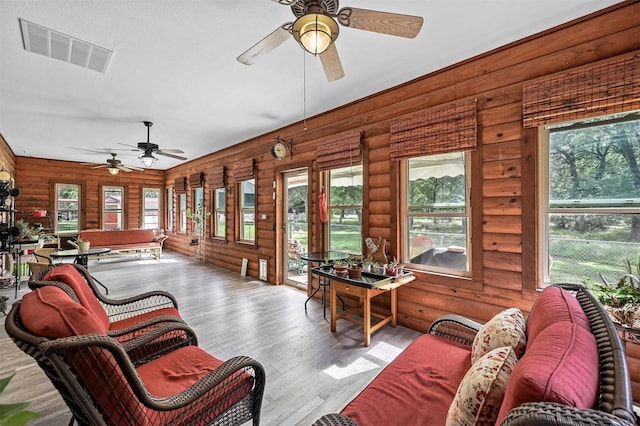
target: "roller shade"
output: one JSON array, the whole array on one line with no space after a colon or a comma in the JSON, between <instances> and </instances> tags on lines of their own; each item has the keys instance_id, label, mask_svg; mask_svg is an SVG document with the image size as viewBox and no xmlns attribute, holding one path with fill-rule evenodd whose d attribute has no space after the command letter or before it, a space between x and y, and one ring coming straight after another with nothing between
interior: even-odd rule
<instances>
[{"instance_id":1,"label":"roller shade","mask_svg":"<svg viewBox=\"0 0 640 426\"><path fill-rule=\"evenodd\" d=\"M604 63L579 68L532 81L523 86L523 127L535 127L546 124L565 122L640 109L640 53Z\"/></svg>"},{"instance_id":2,"label":"roller shade","mask_svg":"<svg viewBox=\"0 0 640 426\"><path fill-rule=\"evenodd\" d=\"M218 166L209 169L208 175L208 179L209 187L214 189L217 188L223 188L225 185L225 170L224 166Z\"/></svg>"},{"instance_id":3,"label":"roller shade","mask_svg":"<svg viewBox=\"0 0 640 426\"><path fill-rule=\"evenodd\" d=\"M249 180L254 178L254 166L253 159L244 160L236 161L233 168L234 180L235 182L239 182Z\"/></svg>"},{"instance_id":4,"label":"roller shade","mask_svg":"<svg viewBox=\"0 0 640 426\"><path fill-rule=\"evenodd\" d=\"M324 170L358 164L362 163L362 152L361 148L362 130L350 130L344 132L319 139L317 143L316 155L319 169Z\"/></svg>"},{"instance_id":5,"label":"roller shade","mask_svg":"<svg viewBox=\"0 0 640 426\"><path fill-rule=\"evenodd\" d=\"M397 159L475 149L477 148L477 128L476 99L468 99L440 105L394 119L390 121L390 159Z\"/></svg>"},{"instance_id":6,"label":"roller shade","mask_svg":"<svg viewBox=\"0 0 640 426\"><path fill-rule=\"evenodd\" d=\"M202 172L198 172L198 173L191 174L189 177L189 185L191 188L195 188L203 186L203 184L204 176Z\"/></svg>"},{"instance_id":7,"label":"roller shade","mask_svg":"<svg viewBox=\"0 0 640 426\"><path fill-rule=\"evenodd\" d=\"M175 179L174 186L174 190L177 194L186 193L187 184L186 179L186 177L180 177Z\"/></svg>"}]
</instances>

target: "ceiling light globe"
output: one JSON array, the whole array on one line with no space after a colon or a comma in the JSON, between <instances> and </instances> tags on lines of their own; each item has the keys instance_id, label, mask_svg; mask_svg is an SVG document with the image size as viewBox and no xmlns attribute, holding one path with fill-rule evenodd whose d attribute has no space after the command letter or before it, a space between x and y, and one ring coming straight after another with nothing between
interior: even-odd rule
<instances>
[{"instance_id":1,"label":"ceiling light globe","mask_svg":"<svg viewBox=\"0 0 640 426\"><path fill-rule=\"evenodd\" d=\"M329 16L322 14L307 14L297 19L293 25L292 32L294 37L301 45L305 50L314 55L320 54L327 50L330 46L337 38L339 34L338 24Z\"/></svg>"},{"instance_id":2,"label":"ceiling light globe","mask_svg":"<svg viewBox=\"0 0 640 426\"><path fill-rule=\"evenodd\" d=\"M118 168L114 167L111 167L107 169L111 175L116 175L118 174L120 170Z\"/></svg>"},{"instance_id":3,"label":"ceiling light globe","mask_svg":"<svg viewBox=\"0 0 640 426\"><path fill-rule=\"evenodd\" d=\"M146 155L146 154L141 157L141 161L144 167L148 168L152 166L155 163L156 159L156 158L151 155L152 154Z\"/></svg>"}]
</instances>

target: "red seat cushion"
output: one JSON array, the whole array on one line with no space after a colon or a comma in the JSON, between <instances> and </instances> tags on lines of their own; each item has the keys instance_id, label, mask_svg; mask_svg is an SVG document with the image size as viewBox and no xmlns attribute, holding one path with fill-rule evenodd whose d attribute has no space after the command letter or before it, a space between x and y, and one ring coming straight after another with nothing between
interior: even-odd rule
<instances>
[{"instance_id":1,"label":"red seat cushion","mask_svg":"<svg viewBox=\"0 0 640 426\"><path fill-rule=\"evenodd\" d=\"M439 337L431 335L423 335L411 344L390 364L354 399L342 410L342 414L350 417L361 426L374 425L443 425L459 384L470 366L470 350Z\"/></svg>"},{"instance_id":2,"label":"red seat cushion","mask_svg":"<svg viewBox=\"0 0 640 426\"><path fill-rule=\"evenodd\" d=\"M497 421L497 425L506 417L511 409L524 403L533 401L554 402L586 409L595 407L599 392L599 359L596 340L592 333L575 323L564 321L550 325L540 332L536 339L528 344L526 352L516 365L509 380Z\"/></svg>"},{"instance_id":3,"label":"red seat cushion","mask_svg":"<svg viewBox=\"0 0 640 426\"><path fill-rule=\"evenodd\" d=\"M62 264L48 271L43 278L44 281L57 281L68 285L75 293L81 305L88 309L107 330L110 323L106 312L96 297L84 278L76 268L70 264Z\"/></svg>"},{"instance_id":4,"label":"red seat cushion","mask_svg":"<svg viewBox=\"0 0 640 426\"><path fill-rule=\"evenodd\" d=\"M562 288L550 286L546 288L540 293L533 306L527 319L527 337L528 341L535 340L540 332L549 325L563 321L567 321L577 324L586 330L590 330L589 322L576 297L571 294Z\"/></svg>"},{"instance_id":5,"label":"red seat cushion","mask_svg":"<svg viewBox=\"0 0 640 426\"><path fill-rule=\"evenodd\" d=\"M131 317L116 321L110 324L109 329L111 331L116 331L121 330L152 319L157 318L161 316L172 316L180 319L180 315L178 309L173 307L167 307L139 314Z\"/></svg>"}]
</instances>

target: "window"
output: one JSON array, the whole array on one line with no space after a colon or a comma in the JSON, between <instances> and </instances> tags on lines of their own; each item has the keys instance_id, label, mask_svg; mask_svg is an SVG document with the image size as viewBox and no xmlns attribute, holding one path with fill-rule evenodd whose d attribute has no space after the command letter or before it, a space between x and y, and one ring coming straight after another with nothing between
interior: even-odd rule
<instances>
[{"instance_id":1,"label":"window","mask_svg":"<svg viewBox=\"0 0 640 426\"><path fill-rule=\"evenodd\" d=\"M362 199L363 165L357 165L335 169L328 171L329 187L328 219L329 223L329 244L330 250L340 251L355 254L362 253Z\"/></svg>"},{"instance_id":2,"label":"window","mask_svg":"<svg viewBox=\"0 0 640 426\"><path fill-rule=\"evenodd\" d=\"M72 184L59 184L55 184L56 201L55 210L56 224L55 229L58 234L71 233L78 233L80 229L79 217L81 196L80 185Z\"/></svg>"},{"instance_id":3,"label":"window","mask_svg":"<svg viewBox=\"0 0 640 426\"><path fill-rule=\"evenodd\" d=\"M173 189L168 187L166 191L167 219L167 230L174 232L174 213L173 209L174 205L173 200Z\"/></svg>"},{"instance_id":4,"label":"window","mask_svg":"<svg viewBox=\"0 0 640 426\"><path fill-rule=\"evenodd\" d=\"M640 248L640 114L636 112L588 119L583 121L557 124L541 130L540 160L542 183L540 192L541 220L540 253L541 277L542 283L580 282L586 278L600 281L599 272L612 283L625 272L625 258L635 263Z\"/></svg>"},{"instance_id":5,"label":"window","mask_svg":"<svg viewBox=\"0 0 640 426\"><path fill-rule=\"evenodd\" d=\"M249 180L243 181L238 185L239 189L239 233L238 231L239 241L250 242L255 242L256 226L255 218L256 212L255 195L255 179L251 179Z\"/></svg>"},{"instance_id":6,"label":"window","mask_svg":"<svg viewBox=\"0 0 640 426\"><path fill-rule=\"evenodd\" d=\"M213 220L213 236L216 238L225 238L226 234L226 193L225 188L218 188L213 190L213 197L214 212L212 220Z\"/></svg>"},{"instance_id":7,"label":"window","mask_svg":"<svg viewBox=\"0 0 640 426\"><path fill-rule=\"evenodd\" d=\"M461 276L470 276L469 259L470 246L468 237L470 228L469 179L467 179L467 154L463 152L455 152L407 159L406 170L403 186L405 193L403 211L403 222L405 248L402 261L415 269Z\"/></svg>"},{"instance_id":8,"label":"window","mask_svg":"<svg viewBox=\"0 0 640 426\"><path fill-rule=\"evenodd\" d=\"M160 201L160 189L156 189L144 188L143 191L144 198L143 199L143 212L144 218L143 229L159 229Z\"/></svg>"},{"instance_id":9,"label":"window","mask_svg":"<svg viewBox=\"0 0 640 426\"><path fill-rule=\"evenodd\" d=\"M124 211L123 213L124 188L118 187L105 186L103 189L103 229L108 231L113 230L123 230L123 223Z\"/></svg>"},{"instance_id":10,"label":"window","mask_svg":"<svg viewBox=\"0 0 640 426\"><path fill-rule=\"evenodd\" d=\"M206 212L204 209L204 191L202 187L192 189L192 206L191 211L194 218L192 221L192 231L194 236L204 237L205 231L204 227L205 221Z\"/></svg>"},{"instance_id":11,"label":"window","mask_svg":"<svg viewBox=\"0 0 640 426\"><path fill-rule=\"evenodd\" d=\"M187 215L186 217L187 204L186 193L181 193L178 198L179 208L179 232L183 233L187 233Z\"/></svg>"}]
</instances>

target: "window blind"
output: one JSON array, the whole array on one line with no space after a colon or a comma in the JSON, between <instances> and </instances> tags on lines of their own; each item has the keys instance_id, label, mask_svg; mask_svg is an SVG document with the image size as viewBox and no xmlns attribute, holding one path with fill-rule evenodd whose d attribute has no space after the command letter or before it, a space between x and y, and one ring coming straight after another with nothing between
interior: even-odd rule
<instances>
[{"instance_id":1,"label":"window blind","mask_svg":"<svg viewBox=\"0 0 640 426\"><path fill-rule=\"evenodd\" d=\"M523 87L523 126L528 128L548 124L570 121L640 109L640 53L604 63L579 68L556 74L527 83Z\"/></svg>"},{"instance_id":2,"label":"window blind","mask_svg":"<svg viewBox=\"0 0 640 426\"><path fill-rule=\"evenodd\" d=\"M174 186L174 190L177 194L186 193L187 184L186 179L186 177L180 177L175 179Z\"/></svg>"},{"instance_id":3,"label":"window blind","mask_svg":"<svg viewBox=\"0 0 640 426\"><path fill-rule=\"evenodd\" d=\"M236 161L233 168L234 180L235 182L239 182L249 180L254 178L254 166L253 159L249 159Z\"/></svg>"},{"instance_id":4,"label":"window blind","mask_svg":"<svg viewBox=\"0 0 640 426\"><path fill-rule=\"evenodd\" d=\"M213 189L219 188L223 188L225 185L225 170L224 166L217 166L209 169L208 175L208 179L209 187Z\"/></svg>"},{"instance_id":5,"label":"window blind","mask_svg":"<svg viewBox=\"0 0 640 426\"><path fill-rule=\"evenodd\" d=\"M390 159L397 159L475 149L477 148L477 130L476 99L467 99L436 106L414 113L397 118L390 121Z\"/></svg>"},{"instance_id":6,"label":"window blind","mask_svg":"<svg viewBox=\"0 0 640 426\"><path fill-rule=\"evenodd\" d=\"M350 130L341 133L325 137L318 140L316 152L318 167L321 170L343 167L355 164L360 164L362 161L362 152L361 148L362 130Z\"/></svg>"},{"instance_id":7,"label":"window blind","mask_svg":"<svg viewBox=\"0 0 640 426\"><path fill-rule=\"evenodd\" d=\"M202 172L198 172L198 173L191 174L189 177L189 185L191 188L195 188L200 187L203 185L204 176Z\"/></svg>"}]
</instances>

